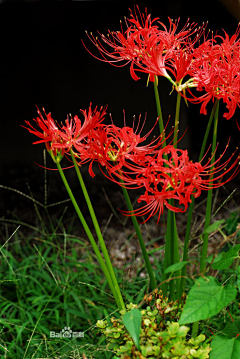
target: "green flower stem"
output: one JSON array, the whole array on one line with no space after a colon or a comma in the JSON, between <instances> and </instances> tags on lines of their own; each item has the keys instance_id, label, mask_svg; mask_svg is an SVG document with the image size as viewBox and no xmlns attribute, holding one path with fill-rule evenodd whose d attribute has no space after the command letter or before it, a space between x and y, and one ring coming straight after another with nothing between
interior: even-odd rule
<instances>
[{"instance_id":1,"label":"green flower stem","mask_svg":"<svg viewBox=\"0 0 240 359\"><path fill-rule=\"evenodd\" d=\"M70 152L80 184L87 204L96 232L99 242L105 261L108 271L111 277L115 292L118 298L121 308L121 309L125 309L125 307L124 303L115 273L105 244L99 225L93 208L85 185L78 165L73 152L72 149Z\"/></svg>"},{"instance_id":2,"label":"green flower stem","mask_svg":"<svg viewBox=\"0 0 240 359\"><path fill-rule=\"evenodd\" d=\"M137 220L135 216L131 216L132 220L138 239L141 249L146 266L147 270L150 280L150 286L151 290L154 290L157 286L156 280L153 272L152 268L146 248L142 235L141 231L138 224ZM129 211L131 212L133 211L133 207L126 188L122 187L123 192L127 205ZM119 181L123 182L121 179Z\"/></svg>"},{"instance_id":3,"label":"green flower stem","mask_svg":"<svg viewBox=\"0 0 240 359\"><path fill-rule=\"evenodd\" d=\"M107 267L103 259L98 247L92 234L86 222L71 190L61 167L60 163L56 163L59 172L64 184L67 191L75 209L78 216L81 222L88 237L97 257L99 263L102 269L107 280L118 307L119 309L120 310L126 308L121 303L117 294Z\"/></svg>"},{"instance_id":4,"label":"green flower stem","mask_svg":"<svg viewBox=\"0 0 240 359\"><path fill-rule=\"evenodd\" d=\"M188 259L189 242L190 242L191 227L193 212L193 211L195 200L194 196L191 196L191 202L189 206L187 224L185 236L184 246L183 257L182 261L187 261ZM219 101L216 100L212 109L207 126L205 133L203 142L201 148L200 154L199 157L199 161L202 159L205 151L207 141L214 116L215 110L216 112L217 102ZM181 297L185 290L186 277L187 269L187 264L182 270L181 277L182 275L180 293L180 297Z\"/></svg>"},{"instance_id":5,"label":"green flower stem","mask_svg":"<svg viewBox=\"0 0 240 359\"><path fill-rule=\"evenodd\" d=\"M163 134L163 142L162 147L164 148L166 145L164 133L164 128L162 112L161 108L160 99L158 88L158 78L155 74L154 88L155 100L156 102L157 114L159 118L159 124L160 134ZM165 245L164 261L163 268L163 276L162 281L164 282L162 286L163 295L167 297L167 292L168 284L165 280L167 279L167 275L165 275L164 270L169 266L170 260L170 255L171 249L169 245L171 243L169 243L166 238ZM169 219L170 218L167 218L167 224Z\"/></svg>"},{"instance_id":6,"label":"green flower stem","mask_svg":"<svg viewBox=\"0 0 240 359\"><path fill-rule=\"evenodd\" d=\"M177 148L178 136L179 119L180 115L180 111L181 97L180 93L177 94L176 110L175 117L174 134L173 144L175 148Z\"/></svg>"},{"instance_id":7,"label":"green flower stem","mask_svg":"<svg viewBox=\"0 0 240 359\"><path fill-rule=\"evenodd\" d=\"M159 94L158 89L158 77L155 75L154 88L155 97L157 112L157 114L159 118L159 124L160 134L162 134L163 138L163 147L167 146L164 140L165 139L164 128L162 112L161 107Z\"/></svg>"},{"instance_id":8,"label":"green flower stem","mask_svg":"<svg viewBox=\"0 0 240 359\"><path fill-rule=\"evenodd\" d=\"M167 226L165 242L164 260L163 263L163 273L162 280L163 284L162 286L163 296L166 297L167 297L168 284L167 280L169 276L167 275L169 274L165 274L165 270L172 264L171 253L172 248L171 248L172 228L172 218L171 211L168 210L167 215Z\"/></svg>"},{"instance_id":9,"label":"green flower stem","mask_svg":"<svg viewBox=\"0 0 240 359\"><path fill-rule=\"evenodd\" d=\"M171 228L170 236L168 239L170 242L170 259L171 263L168 264L171 265L179 262L180 260L179 251L178 240L178 236L176 222L176 217L175 212L171 211L168 212L170 212L171 220L169 225ZM175 148L177 148L178 136L178 132L180 113L181 96L179 92L177 95L176 108L175 116L174 135L173 144ZM177 298L180 299L178 296L179 296L180 290L180 279L176 279L176 285L175 286L175 281L171 280L170 285L170 296L174 301L175 297L175 290L177 287ZM174 273L174 276L179 277L181 273L182 272L178 271ZM171 199L170 204L174 205L174 201L175 200ZM168 228L168 224L167 222L167 226Z\"/></svg>"},{"instance_id":10,"label":"green flower stem","mask_svg":"<svg viewBox=\"0 0 240 359\"><path fill-rule=\"evenodd\" d=\"M165 248L164 267L163 276L162 281L167 281L162 284L163 295L167 297L168 284L167 280L169 275L164 273L165 270L171 265L179 262L180 260L178 244L178 238L177 229L176 225L175 212L168 210L167 219L167 226L166 239ZM180 279L181 271L179 270L174 273L173 277L179 277L179 279L174 280L170 280L170 296L171 300L175 300L176 296L175 292L177 292L177 298L179 298L180 292ZM169 202L172 203L173 201Z\"/></svg>"},{"instance_id":11,"label":"green flower stem","mask_svg":"<svg viewBox=\"0 0 240 359\"><path fill-rule=\"evenodd\" d=\"M184 248L183 253L183 257L182 261L187 261L188 259L188 254L190 238L191 229L191 225L193 212L195 200L195 199L192 195L191 200L191 202L189 207L188 212L187 226L185 235ZM180 289L180 298L181 298L185 290L186 277L187 269L187 265L185 265L181 272L181 276L182 276L181 280Z\"/></svg>"},{"instance_id":12,"label":"green flower stem","mask_svg":"<svg viewBox=\"0 0 240 359\"><path fill-rule=\"evenodd\" d=\"M169 210L168 209L167 224L167 228L165 245L164 266L163 264L164 270L172 264L179 262L180 258L179 256L178 239L177 230L176 226L175 213ZM160 133L164 134L164 128L163 119L160 102L157 80L157 76L155 76L154 89L157 111L159 118L159 123ZM174 137L174 145L176 149L178 137L178 128L180 112L181 95L178 92L177 98L175 118ZM166 280L169 276L163 273L163 279L164 283L162 289L165 296L167 295L168 284ZM171 299L175 299L175 288L174 281L170 281L170 293ZM177 283L177 292L178 298L180 293L180 279L178 279L176 285ZM164 141L162 146L163 148L166 146L166 142ZM168 201L173 205L173 200ZM175 274L179 273L180 275L180 270Z\"/></svg>"},{"instance_id":13,"label":"green flower stem","mask_svg":"<svg viewBox=\"0 0 240 359\"><path fill-rule=\"evenodd\" d=\"M171 265L179 262L180 261L178 241L178 236L176 224L175 212L168 209L166 238L165 247L164 266L164 270ZM179 123L180 111L181 95L178 93L177 97L175 118L174 135L174 147L177 148L178 134L178 127ZM181 272L178 271L173 275L180 278L176 280L176 285L174 280L170 280L170 298L175 301L175 289L177 289L177 298L180 299L180 286L181 282L180 277ZM169 276L163 273L163 279L164 283L162 289L165 296L167 295L168 284L166 280ZM169 203L174 206L174 200L170 198Z\"/></svg>"},{"instance_id":14,"label":"green flower stem","mask_svg":"<svg viewBox=\"0 0 240 359\"><path fill-rule=\"evenodd\" d=\"M174 250L173 255L173 263L179 263L180 261L179 249L178 242L178 235L176 221L176 217L175 212L171 212L173 213L173 231L174 229L173 236L173 246ZM181 277L180 279L181 274L181 270L177 270L179 271L175 271L174 276L178 278L177 280L176 278L176 286L174 286L174 291L177 290L177 299L181 300L180 299L180 291ZM174 283L173 280L172 282Z\"/></svg>"},{"instance_id":15,"label":"green flower stem","mask_svg":"<svg viewBox=\"0 0 240 359\"><path fill-rule=\"evenodd\" d=\"M160 134L163 134L163 143L162 145L163 149L166 145L166 142L164 141L165 137L164 132L164 128L162 112L161 107L159 94L158 87L158 78L155 74L154 88L155 100L156 102L157 114L159 118L159 124ZM166 240L168 236L166 232L165 251L164 255L163 272L163 276L162 281L164 282L162 286L163 296L167 296L168 283L166 282L167 276L164 272L164 270L168 267L170 262L170 257L171 249L170 242ZM167 219L167 223L170 221L169 216L169 211L168 213ZM167 228L168 228L169 231L169 225Z\"/></svg>"},{"instance_id":16,"label":"green flower stem","mask_svg":"<svg viewBox=\"0 0 240 359\"><path fill-rule=\"evenodd\" d=\"M219 105L219 101L217 99L214 103L214 105L211 112L207 127L204 138L200 153L199 157L199 161L201 161L203 157L205 151L206 145L209 135L210 130L215 113Z\"/></svg>"},{"instance_id":17,"label":"green flower stem","mask_svg":"<svg viewBox=\"0 0 240 359\"><path fill-rule=\"evenodd\" d=\"M205 274L208 245L208 241L209 237L208 233L204 233L203 236L203 243L201 256L200 265L200 271L203 275ZM218 101L214 117L213 140L212 143L212 155L211 163L212 165L215 161L215 155L217 140L218 117L219 111L219 103ZM213 191L212 189L208 191L207 199L207 203L205 219L205 223L204 230L210 225L211 218L212 202L212 195ZM214 174L209 178L212 179L214 175Z\"/></svg>"}]
</instances>

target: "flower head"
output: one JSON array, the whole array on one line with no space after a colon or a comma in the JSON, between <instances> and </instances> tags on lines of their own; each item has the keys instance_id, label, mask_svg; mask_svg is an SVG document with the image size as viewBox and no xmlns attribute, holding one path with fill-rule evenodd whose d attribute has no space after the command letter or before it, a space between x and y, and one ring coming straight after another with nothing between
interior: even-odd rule
<instances>
[{"instance_id":1,"label":"flower head","mask_svg":"<svg viewBox=\"0 0 240 359\"><path fill-rule=\"evenodd\" d=\"M150 131L144 135L141 134L146 117L141 128L139 130L140 120L141 116L140 115L136 129L134 121L132 127L126 126L124 118L124 122L125 126L121 128L113 124L107 125L99 125L89 133L87 140L83 143L76 142L74 146L76 156L80 161L80 163L85 163L90 161L89 170L90 175L94 176L92 168L93 162L98 162L99 165L106 168L109 175L113 181L115 176L119 177L119 171L124 167L131 167L131 163L137 163L145 160L146 155L155 153L156 149L159 147L162 140L162 136L153 139L150 143L143 145L143 142L146 141L157 123L158 119Z\"/></svg>"},{"instance_id":2,"label":"flower head","mask_svg":"<svg viewBox=\"0 0 240 359\"><path fill-rule=\"evenodd\" d=\"M228 112L225 112L223 116L227 119L230 119L234 114L237 106L240 106L240 60L239 56L240 50L240 39L238 39L240 28L239 26L236 32L230 39L227 33L225 31L225 36L220 36L218 35L200 45L194 52L192 61L189 68L189 74L192 79L191 87L196 87L197 91L203 92L203 95L194 94L190 91L189 91L192 97L187 100L197 103L202 103L200 113L205 114L207 113L206 107L209 101L215 99L222 100L226 105Z\"/></svg>"},{"instance_id":3,"label":"flower head","mask_svg":"<svg viewBox=\"0 0 240 359\"><path fill-rule=\"evenodd\" d=\"M52 158L58 162L61 160L65 153L70 151L76 143L78 143L88 136L91 130L102 122L107 111L102 106L99 111L96 107L93 111L91 108L91 103L88 110L80 110L84 117L84 122L81 121L78 116L68 116L64 124L59 124L52 118L51 113L47 113L43 108L43 115L38 108L37 111L39 116L33 120L39 128L35 128L29 121L25 121L27 126L21 126L28 130L31 133L41 139L32 143L34 144L45 143L46 147Z\"/></svg>"},{"instance_id":4,"label":"flower head","mask_svg":"<svg viewBox=\"0 0 240 359\"><path fill-rule=\"evenodd\" d=\"M137 6L130 14L130 18L125 19L127 29L124 31L121 24L121 31L109 31L108 36L101 34L96 38L91 34L87 36L99 51L102 57L97 59L110 63L115 66L122 66L130 63L130 73L134 80L139 79L135 71L144 72L150 75L150 80L155 82L155 75L160 76L164 76L174 83L169 73L174 70L174 59L181 49L187 48L188 54L204 31L205 25L199 28L196 23L191 24L187 22L180 31L178 31L179 19L174 22L169 17L169 28L156 18L152 20L150 14L140 12ZM121 65L116 64L121 62Z\"/></svg>"},{"instance_id":5,"label":"flower head","mask_svg":"<svg viewBox=\"0 0 240 359\"><path fill-rule=\"evenodd\" d=\"M158 29L155 23L157 19L151 20L150 15L141 14L138 7L137 8L139 12L140 20L138 18L137 14L132 12L131 13L130 19L125 19L127 30L123 30L122 22L120 22L121 27L121 31L110 31L109 29L107 36L99 33L99 37L95 37L91 34L87 34L92 43L97 47L102 57L97 59L108 62L114 65L118 62L124 62L122 66L130 62L135 59L140 58L150 47L154 45L154 39Z\"/></svg>"},{"instance_id":6,"label":"flower head","mask_svg":"<svg viewBox=\"0 0 240 359\"><path fill-rule=\"evenodd\" d=\"M165 207L175 212L185 212L191 202L191 195L195 198L199 197L202 190L208 190L219 187L223 184L231 180L239 171L239 165L238 167L239 158L236 158L231 165L227 166L233 158L234 154L231 155L229 159L222 163L220 163L222 156L219 157L214 163L210 163L211 159L204 165L200 162L193 162L189 160L188 154L187 150L176 149L171 144L158 151L157 155L153 157L148 156L143 166L135 167L135 172L132 176L131 181L129 174L126 176L122 175L122 181L127 185L130 183L138 188L143 186L145 193L138 198L138 203L145 202L146 204L132 212L127 212L121 211L126 215L135 215L139 216L148 215L147 220L158 212L158 222ZM223 182L223 176L232 171L231 175ZM169 202L170 199L175 201Z\"/></svg>"}]
</instances>

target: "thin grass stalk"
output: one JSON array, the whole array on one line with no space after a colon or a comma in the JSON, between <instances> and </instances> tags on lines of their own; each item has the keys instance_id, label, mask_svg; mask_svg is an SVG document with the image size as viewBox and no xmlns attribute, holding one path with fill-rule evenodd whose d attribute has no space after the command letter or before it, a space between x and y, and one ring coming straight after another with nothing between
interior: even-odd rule
<instances>
[{"instance_id":1,"label":"thin grass stalk","mask_svg":"<svg viewBox=\"0 0 240 359\"><path fill-rule=\"evenodd\" d=\"M119 302L121 306L121 309L125 309L125 307L124 303L118 283L112 264L105 244L95 213L90 199L84 182L78 165L73 152L72 149L70 152L79 181L81 187L88 207L93 223L99 242L105 261L106 266L111 277L114 288L117 296L118 296Z\"/></svg>"},{"instance_id":2,"label":"thin grass stalk","mask_svg":"<svg viewBox=\"0 0 240 359\"><path fill-rule=\"evenodd\" d=\"M27 344L26 349L24 353L23 359L25 359L30 345L34 334L40 321L43 314L47 308L52 298L54 298L54 294L58 287L59 289L59 286L57 285L46 303L46 304L38 317L38 318L32 332Z\"/></svg>"},{"instance_id":3,"label":"thin grass stalk","mask_svg":"<svg viewBox=\"0 0 240 359\"><path fill-rule=\"evenodd\" d=\"M46 225L45 224L45 223L38 209L37 203L36 202L33 196L33 194L29 185L27 184L30 195L30 196L32 199L35 211L40 222L43 230L47 236L49 233L49 232ZM49 220L49 222L51 226L52 231L54 230L53 225L51 220Z\"/></svg>"},{"instance_id":4,"label":"thin grass stalk","mask_svg":"<svg viewBox=\"0 0 240 359\"><path fill-rule=\"evenodd\" d=\"M186 229L184 245L183 257L182 261L187 261L188 259L189 242L190 242L191 227L193 212L195 200L195 196L191 196L191 202L189 206L188 213L187 225ZM206 145L209 135L210 130L216 109L218 100L216 100L212 109L207 126L204 137L200 152L199 158L199 162L201 160L203 156L205 151ZM186 277L187 269L187 264L182 270L181 276L182 275L180 291L180 297L182 296L185 290Z\"/></svg>"},{"instance_id":5,"label":"thin grass stalk","mask_svg":"<svg viewBox=\"0 0 240 359\"><path fill-rule=\"evenodd\" d=\"M120 310L124 309L125 307L116 292L115 287L113 284L112 279L109 272L107 267L103 259L99 249L93 236L90 230L80 209L77 203L69 185L61 167L60 163L56 163L58 169L61 177L66 189L75 209L78 216L81 222L88 237L96 255L99 263L107 280L117 305Z\"/></svg>"},{"instance_id":6,"label":"thin grass stalk","mask_svg":"<svg viewBox=\"0 0 240 359\"><path fill-rule=\"evenodd\" d=\"M201 257L200 262L200 271L203 275L205 274L208 245L209 234L204 232L203 237L203 241ZM217 135L218 121L219 107L219 103L218 101L214 117L213 140L212 143L212 155L211 163L212 165L215 161L215 154L217 142ZM205 231L210 224L211 218L211 216L213 191L212 189L208 191L207 200L207 205L206 209L205 222L204 229ZM210 179L212 179L214 175L213 173L210 177Z\"/></svg>"},{"instance_id":7,"label":"thin grass stalk","mask_svg":"<svg viewBox=\"0 0 240 359\"><path fill-rule=\"evenodd\" d=\"M151 291L155 289L157 286L156 280L153 272L152 268L146 248L139 225L137 221L136 216L132 215L131 218L136 232L141 249L142 253L146 266L150 281L150 285ZM129 211L133 213L133 208L127 189L124 187L122 187L123 192L126 202ZM123 182L121 179L119 181Z\"/></svg>"}]
</instances>

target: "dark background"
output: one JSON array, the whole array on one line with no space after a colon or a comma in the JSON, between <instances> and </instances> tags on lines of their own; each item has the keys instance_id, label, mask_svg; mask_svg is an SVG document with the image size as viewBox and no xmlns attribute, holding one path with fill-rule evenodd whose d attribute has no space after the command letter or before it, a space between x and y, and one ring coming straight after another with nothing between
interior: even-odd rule
<instances>
[{"instance_id":1,"label":"dark background","mask_svg":"<svg viewBox=\"0 0 240 359\"><path fill-rule=\"evenodd\" d=\"M0 78L1 94L0 119L1 123L0 132L0 184L18 188L41 171L34 162L42 163L42 145L31 145L37 139L23 128L24 120L30 120L36 116L36 104L39 108L44 107L57 121L63 121L68 113L79 114L79 108L86 109L91 101L94 107L108 104L108 110L111 114L115 123L121 126L123 119L122 109L125 109L127 122L131 124L133 114L147 114L146 130L151 127L156 118L155 100L152 86L146 87L147 76L142 75L142 79L136 82L130 77L129 66L117 68L95 59L86 51L81 42L82 38L87 46L97 55L97 50L86 37L85 30L97 34L97 30L106 34L108 29L116 30L120 29L119 22L129 15L128 7L133 7L133 1L54 1L46 2L38 1L20 2L3 1L0 5L0 31L1 35ZM228 32L230 36L236 31L237 21L219 0L187 1L167 0L169 1L137 2L143 12L146 5L153 17L159 17L162 22L168 24L168 16L172 18L181 17L179 29L185 24L188 18L193 22L209 22L208 28L221 33L222 28ZM207 123L208 116L199 115L200 105L189 105L188 109L182 100L182 111L181 128L183 132L188 125L188 131L182 146L188 148L193 157L197 155ZM233 146L238 145L239 132L236 128L235 119L239 117L237 110L235 116L228 121L220 116L219 139L224 145L231 134ZM165 120L170 115L174 116L176 93L169 95L171 87L165 79L160 80L160 91L163 110ZM54 167L49 158L49 167ZM212 108L210 103L208 114Z\"/></svg>"}]
</instances>

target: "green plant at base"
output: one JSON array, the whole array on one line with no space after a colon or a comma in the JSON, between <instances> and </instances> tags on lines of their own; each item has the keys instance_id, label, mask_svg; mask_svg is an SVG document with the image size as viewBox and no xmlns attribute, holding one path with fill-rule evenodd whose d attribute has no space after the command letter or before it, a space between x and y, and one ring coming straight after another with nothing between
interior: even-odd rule
<instances>
[{"instance_id":1,"label":"green plant at base","mask_svg":"<svg viewBox=\"0 0 240 359\"><path fill-rule=\"evenodd\" d=\"M146 309L141 309L141 323L139 339L140 345L140 350L138 350L132 337L126 328L123 322L124 315L134 309L136 311L137 305L131 303L127 306L127 310L120 311L121 315L120 320L112 317L109 324L106 320L98 320L97 326L108 342L107 349L115 351L115 356L112 358L131 359L159 358L174 359L180 358L183 359L191 359L195 358L202 359L207 359L211 350L210 346L205 340L205 335L201 334L195 338L186 338L190 328L184 325L181 326L177 321L180 316L182 308L178 301L173 302L164 297L161 291L155 290L153 295L145 296L145 301L147 305Z\"/></svg>"}]
</instances>

